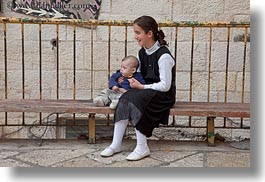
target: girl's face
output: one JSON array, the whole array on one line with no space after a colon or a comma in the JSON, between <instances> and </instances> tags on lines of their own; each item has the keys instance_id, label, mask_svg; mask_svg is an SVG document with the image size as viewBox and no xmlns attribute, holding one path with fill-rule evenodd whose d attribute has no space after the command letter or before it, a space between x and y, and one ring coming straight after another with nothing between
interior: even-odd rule
<instances>
[{"instance_id":1,"label":"girl's face","mask_svg":"<svg viewBox=\"0 0 265 182\"><path fill-rule=\"evenodd\" d=\"M134 23L133 28L135 34L135 38L137 41L139 46L141 47L150 48L154 45L155 41L153 38L153 33L154 32L150 31L146 33L145 32L141 27L136 24L135 25Z\"/></svg>"}]
</instances>

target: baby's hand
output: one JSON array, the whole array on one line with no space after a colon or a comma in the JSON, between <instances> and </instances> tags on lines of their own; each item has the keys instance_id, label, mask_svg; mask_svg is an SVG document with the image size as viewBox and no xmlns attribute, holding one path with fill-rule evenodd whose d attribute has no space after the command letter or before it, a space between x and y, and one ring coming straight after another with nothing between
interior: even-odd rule
<instances>
[{"instance_id":1,"label":"baby's hand","mask_svg":"<svg viewBox=\"0 0 265 182\"><path fill-rule=\"evenodd\" d=\"M121 84L123 82L124 78L123 76L118 78L118 83Z\"/></svg>"},{"instance_id":2,"label":"baby's hand","mask_svg":"<svg viewBox=\"0 0 265 182\"><path fill-rule=\"evenodd\" d=\"M113 86L112 89L114 91L119 91L119 87L115 86Z\"/></svg>"}]
</instances>

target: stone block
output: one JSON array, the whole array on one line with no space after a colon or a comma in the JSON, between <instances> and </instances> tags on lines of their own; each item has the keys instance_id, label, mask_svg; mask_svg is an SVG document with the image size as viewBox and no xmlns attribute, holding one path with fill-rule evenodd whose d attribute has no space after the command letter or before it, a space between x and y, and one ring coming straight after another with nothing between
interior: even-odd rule
<instances>
[{"instance_id":1,"label":"stone block","mask_svg":"<svg viewBox=\"0 0 265 182\"><path fill-rule=\"evenodd\" d=\"M168 10L171 9L171 0L165 0L167 1L161 0L150 0L145 2L145 6L142 5L143 2L138 0L137 1L123 0L114 0L116 1L112 1L111 9L111 13L114 14L118 14L125 15L123 14L130 15L142 15L144 11L145 13L143 14L153 14L153 10L156 10L156 14L159 15L161 15L170 14Z\"/></svg>"},{"instance_id":2,"label":"stone block","mask_svg":"<svg viewBox=\"0 0 265 182\"><path fill-rule=\"evenodd\" d=\"M190 71L191 69L191 44L189 43L178 43L177 54L176 62L177 60L176 68L177 72L180 71Z\"/></svg>"},{"instance_id":3,"label":"stone block","mask_svg":"<svg viewBox=\"0 0 265 182\"><path fill-rule=\"evenodd\" d=\"M177 72L176 75L176 85L178 90L189 90L190 88L190 73L188 72Z\"/></svg>"},{"instance_id":4,"label":"stone block","mask_svg":"<svg viewBox=\"0 0 265 182\"><path fill-rule=\"evenodd\" d=\"M190 101L190 92L188 91L184 91L177 89L176 96L176 100L179 101Z\"/></svg>"},{"instance_id":5,"label":"stone block","mask_svg":"<svg viewBox=\"0 0 265 182\"><path fill-rule=\"evenodd\" d=\"M193 77L192 80L192 87L193 91L207 91L208 89L208 73L206 72L193 72L192 77Z\"/></svg>"},{"instance_id":6,"label":"stone block","mask_svg":"<svg viewBox=\"0 0 265 182\"><path fill-rule=\"evenodd\" d=\"M91 87L91 72L89 71L90 72L86 71L77 71L76 74L76 89L79 90L89 90Z\"/></svg>"},{"instance_id":7,"label":"stone block","mask_svg":"<svg viewBox=\"0 0 265 182\"><path fill-rule=\"evenodd\" d=\"M245 78L244 78L243 78L243 73L242 72L238 72L237 74L237 78L236 83L237 87L236 89L237 91L241 91L243 90L242 85L243 87L243 80L244 79L244 90L246 92L250 92L250 72L245 72Z\"/></svg>"},{"instance_id":8,"label":"stone block","mask_svg":"<svg viewBox=\"0 0 265 182\"><path fill-rule=\"evenodd\" d=\"M106 72L107 71L98 71L94 73L94 88L97 89L104 89L108 88L108 78Z\"/></svg>"},{"instance_id":9,"label":"stone block","mask_svg":"<svg viewBox=\"0 0 265 182\"><path fill-rule=\"evenodd\" d=\"M218 91L226 89L225 88L225 73L223 72L212 72L210 76L210 90L215 91L217 91L218 89Z\"/></svg>"},{"instance_id":10,"label":"stone block","mask_svg":"<svg viewBox=\"0 0 265 182\"><path fill-rule=\"evenodd\" d=\"M224 13L224 5L223 0L200 0L198 1L193 0L189 1L183 1L182 10L184 14L220 14Z\"/></svg>"},{"instance_id":11,"label":"stone block","mask_svg":"<svg viewBox=\"0 0 265 182\"><path fill-rule=\"evenodd\" d=\"M231 167L250 167L250 154L248 153L242 153L232 152L228 153L220 152L214 152L206 154L207 160L205 164L206 167L220 167L224 168Z\"/></svg>"},{"instance_id":12,"label":"stone block","mask_svg":"<svg viewBox=\"0 0 265 182\"><path fill-rule=\"evenodd\" d=\"M248 0L235 0L233 1L229 0L225 0L224 7L224 11L225 9L224 13L228 12L230 14L244 14L249 15L250 13L250 1Z\"/></svg>"},{"instance_id":13,"label":"stone block","mask_svg":"<svg viewBox=\"0 0 265 182\"><path fill-rule=\"evenodd\" d=\"M193 91L192 96L192 101L197 102L207 102L207 100L208 96L207 91Z\"/></svg>"}]
</instances>

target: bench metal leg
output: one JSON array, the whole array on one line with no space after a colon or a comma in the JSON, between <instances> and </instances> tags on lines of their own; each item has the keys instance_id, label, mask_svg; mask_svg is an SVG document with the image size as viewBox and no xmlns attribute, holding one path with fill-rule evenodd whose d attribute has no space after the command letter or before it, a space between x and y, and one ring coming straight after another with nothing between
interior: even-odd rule
<instances>
[{"instance_id":1,"label":"bench metal leg","mask_svg":"<svg viewBox=\"0 0 265 182\"><path fill-rule=\"evenodd\" d=\"M95 115L94 113L90 113L89 115L88 130L89 135L88 136L88 143L90 144L94 144L96 143L95 134Z\"/></svg>"},{"instance_id":2,"label":"bench metal leg","mask_svg":"<svg viewBox=\"0 0 265 182\"><path fill-rule=\"evenodd\" d=\"M215 142L214 144L215 141L214 128L214 121L215 117L207 117L207 134L208 146L215 146Z\"/></svg>"}]
</instances>

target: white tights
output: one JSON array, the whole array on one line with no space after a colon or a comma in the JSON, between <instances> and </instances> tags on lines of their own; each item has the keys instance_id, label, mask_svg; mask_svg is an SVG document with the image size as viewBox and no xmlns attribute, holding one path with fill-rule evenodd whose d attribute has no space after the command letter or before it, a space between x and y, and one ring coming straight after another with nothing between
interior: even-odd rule
<instances>
[{"instance_id":1,"label":"white tights","mask_svg":"<svg viewBox=\"0 0 265 182\"><path fill-rule=\"evenodd\" d=\"M133 150L140 154L142 154L146 152L148 150L149 150L147 143L147 139L145 135L140 132L140 131L135 128L136 136L137 140L137 144L135 149Z\"/></svg>"},{"instance_id":2,"label":"white tights","mask_svg":"<svg viewBox=\"0 0 265 182\"><path fill-rule=\"evenodd\" d=\"M114 131L112 143L110 146L112 149L120 149L121 147L123 137L127 126L129 122L127 118L126 120L121 120L117 122L115 122L114 127Z\"/></svg>"},{"instance_id":3,"label":"white tights","mask_svg":"<svg viewBox=\"0 0 265 182\"><path fill-rule=\"evenodd\" d=\"M117 150L121 148L122 142L123 137L127 126L129 122L127 118L126 120L121 120L117 122L115 122L114 127L114 131L113 138L112 142L110 146L111 148ZM136 136L137 140L137 144L135 149L133 150L141 154L145 152L147 150L149 150L147 143L147 139L145 135L140 132L140 131L135 128Z\"/></svg>"}]
</instances>

